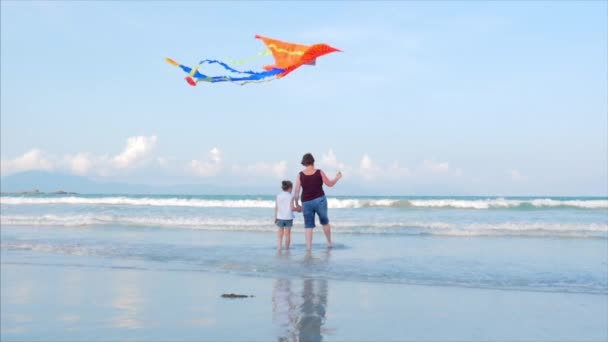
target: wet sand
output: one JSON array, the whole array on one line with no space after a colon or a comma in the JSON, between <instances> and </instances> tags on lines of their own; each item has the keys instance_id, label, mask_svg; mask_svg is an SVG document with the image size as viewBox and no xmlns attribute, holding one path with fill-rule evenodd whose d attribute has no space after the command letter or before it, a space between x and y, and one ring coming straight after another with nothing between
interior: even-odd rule
<instances>
[{"instance_id":1,"label":"wet sand","mask_svg":"<svg viewBox=\"0 0 608 342\"><path fill-rule=\"evenodd\" d=\"M295 341L418 341L507 340L546 341L599 341L608 339L608 295L533 292L342 281L310 278L273 278L249 277L223 273L157 270L117 265L94 266L85 262L75 263L73 259L54 257L45 264L34 258L32 263L3 261L1 271L1 341L61 340L98 341L118 340ZM221 298L224 293L254 295L249 298Z\"/></svg>"}]
</instances>

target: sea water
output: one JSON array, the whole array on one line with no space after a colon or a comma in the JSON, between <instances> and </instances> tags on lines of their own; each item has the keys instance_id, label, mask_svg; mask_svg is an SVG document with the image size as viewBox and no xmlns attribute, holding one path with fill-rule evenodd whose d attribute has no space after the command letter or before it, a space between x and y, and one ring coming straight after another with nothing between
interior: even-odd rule
<instances>
[{"instance_id":1,"label":"sea water","mask_svg":"<svg viewBox=\"0 0 608 342\"><path fill-rule=\"evenodd\" d=\"M315 230L312 255L306 256L302 217L298 213L294 222L291 251L277 258L273 196L97 195L21 195L5 194L0 197L1 249L2 265L66 265L88 267L149 269L171 271L228 273L253 277L330 279L350 281L528 291L596 294L604 296L608 294L608 198L563 197L328 197L334 248L328 251L320 225Z\"/></svg>"}]
</instances>

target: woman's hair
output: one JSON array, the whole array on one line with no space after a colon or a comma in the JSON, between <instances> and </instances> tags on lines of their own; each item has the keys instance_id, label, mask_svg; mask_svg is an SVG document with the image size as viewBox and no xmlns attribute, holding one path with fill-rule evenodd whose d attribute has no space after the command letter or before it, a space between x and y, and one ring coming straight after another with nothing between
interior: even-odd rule
<instances>
[{"instance_id":1,"label":"woman's hair","mask_svg":"<svg viewBox=\"0 0 608 342\"><path fill-rule=\"evenodd\" d=\"M287 180L283 180L282 182L282 186L281 186L283 191L286 191L293 187L293 185L291 181Z\"/></svg>"},{"instance_id":2,"label":"woman's hair","mask_svg":"<svg viewBox=\"0 0 608 342\"><path fill-rule=\"evenodd\" d=\"M311 153L305 153L303 157L301 163L304 166L314 165L315 160Z\"/></svg>"}]
</instances>

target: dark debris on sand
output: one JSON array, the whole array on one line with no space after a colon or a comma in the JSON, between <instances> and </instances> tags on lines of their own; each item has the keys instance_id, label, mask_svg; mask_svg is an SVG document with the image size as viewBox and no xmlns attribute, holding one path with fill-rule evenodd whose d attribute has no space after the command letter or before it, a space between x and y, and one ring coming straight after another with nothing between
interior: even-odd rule
<instances>
[{"instance_id":1,"label":"dark debris on sand","mask_svg":"<svg viewBox=\"0 0 608 342\"><path fill-rule=\"evenodd\" d=\"M224 298L242 298L255 297L252 295L246 295L230 293L228 294L222 294L221 297Z\"/></svg>"}]
</instances>

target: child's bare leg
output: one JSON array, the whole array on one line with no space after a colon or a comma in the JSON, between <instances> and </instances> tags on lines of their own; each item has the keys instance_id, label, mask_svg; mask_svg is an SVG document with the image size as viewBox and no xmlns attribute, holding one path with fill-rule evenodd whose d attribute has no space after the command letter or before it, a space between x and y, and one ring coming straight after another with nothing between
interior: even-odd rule
<instances>
[{"instance_id":1,"label":"child's bare leg","mask_svg":"<svg viewBox=\"0 0 608 342\"><path fill-rule=\"evenodd\" d=\"M281 250L282 246L283 230L284 230L283 228L279 228L278 233L278 238L277 249L280 250Z\"/></svg>"},{"instance_id":2,"label":"child's bare leg","mask_svg":"<svg viewBox=\"0 0 608 342\"><path fill-rule=\"evenodd\" d=\"M323 225L323 229L327 240L328 246L330 248L332 247L331 234L331 228L330 224L326 224L328 225Z\"/></svg>"},{"instance_id":3,"label":"child's bare leg","mask_svg":"<svg viewBox=\"0 0 608 342\"><path fill-rule=\"evenodd\" d=\"M290 241L291 229L286 229L285 236L285 245L286 249L289 249L290 247Z\"/></svg>"},{"instance_id":4,"label":"child's bare leg","mask_svg":"<svg viewBox=\"0 0 608 342\"><path fill-rule=\"evenodd\" d=\"M312 228L308 228L306 229L305 230L305 234L307 250L311 250L312 240L313 233L313 229Z\"/></svg>"}]
</instances>

